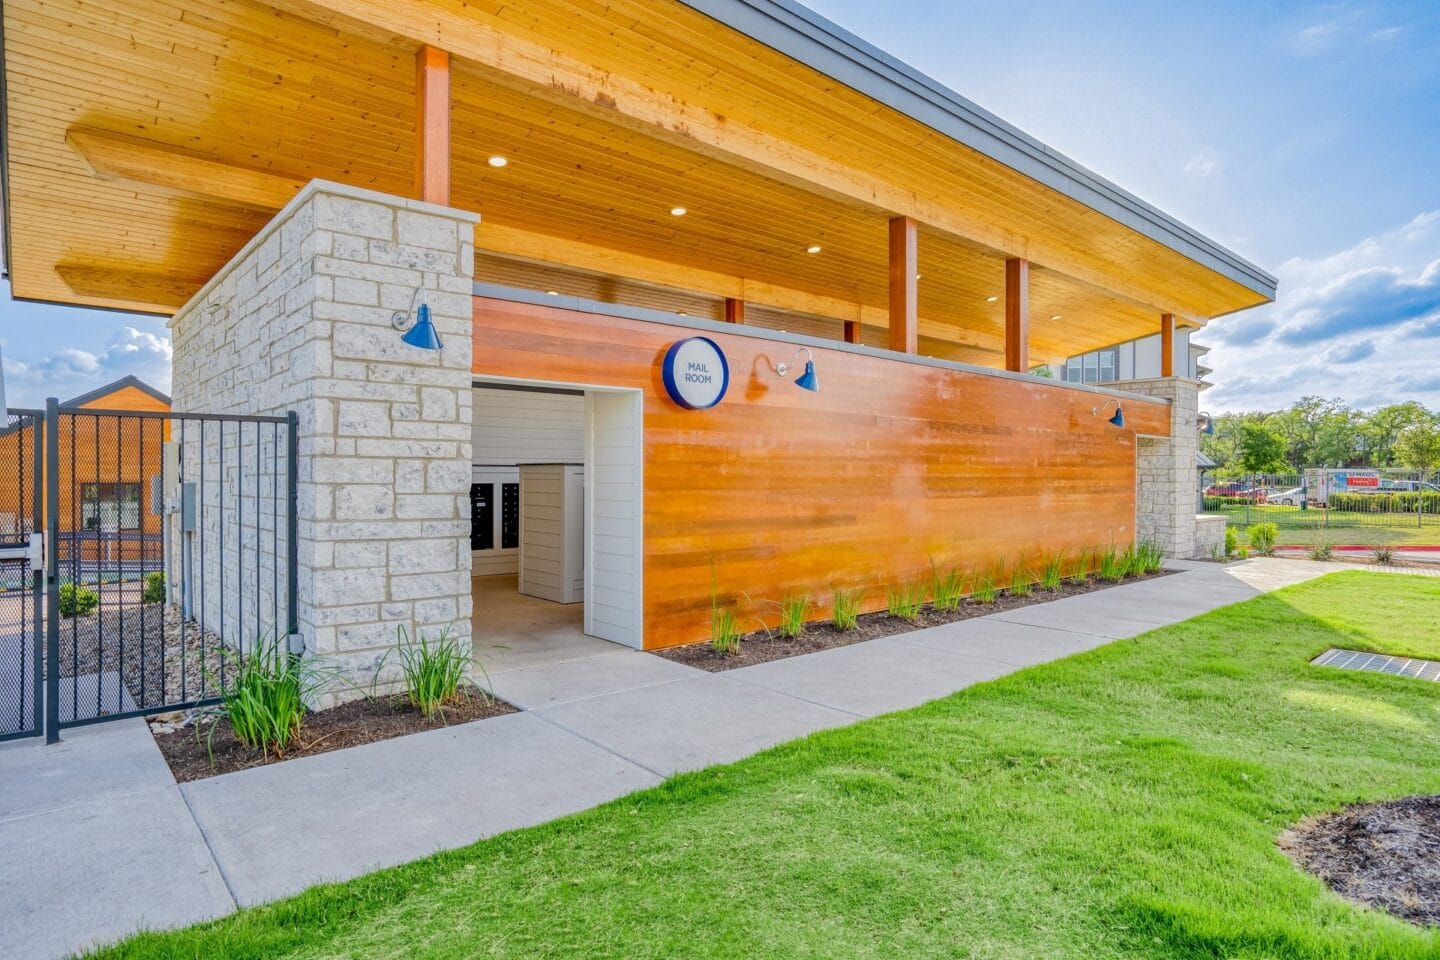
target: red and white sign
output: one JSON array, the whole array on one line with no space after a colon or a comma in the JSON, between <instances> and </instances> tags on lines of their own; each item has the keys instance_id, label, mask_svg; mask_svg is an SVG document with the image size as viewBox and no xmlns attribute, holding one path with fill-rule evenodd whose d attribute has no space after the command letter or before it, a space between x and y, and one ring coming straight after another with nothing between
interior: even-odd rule
<instances>
[{"instance_id":1,"label":"red and white sign","mask_svg":"<svg viewBox=\"0 0 1440 960\"><path fill-rule=\"evenodd\" d=\"M1367 475L1349 475L1345 478L1347 487L1379 488L1380 480L1379 476Z\"/></svg>"}]
</instances>

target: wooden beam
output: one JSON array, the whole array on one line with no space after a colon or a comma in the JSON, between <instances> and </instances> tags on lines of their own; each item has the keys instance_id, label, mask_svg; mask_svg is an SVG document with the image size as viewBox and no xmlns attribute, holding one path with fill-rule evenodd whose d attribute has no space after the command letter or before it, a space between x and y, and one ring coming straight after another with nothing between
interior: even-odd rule
<instances>
[{"instance_id":1,"label":"wooden beam","mask_svg":"<svg viewBox=\"0 0 1440 960\"><path fill-rule=\"evenodd\" d=\"M208 278L177 277L138 269L103 267L84 264L58 264L55 268L57 274L77 296L110 301L120 304L144 305L151 312L171 312L188 301Z\"/></svg>"},{"instance_id":2,"label":"wooden beam","mask_svg":"<svg viewBox=\"0 0 1440 960\"><path fill-rule=\"evenodd\" d=\"M844 320L844 341L851 344L862 344L862 325L860 321L856 320Z\"/></svg>"},{"instance_id":3,"label":"wooden beam","mask_svg":"<svg viewBox=\"0 0 1440 960\"><path fill-rule=\"evenodd\" d=\"M889 223L889 345L891 350L914 354L918 347L918 225L914 219L903 216L892 218Z\"/></svg>"},{"instance_id":4,"label":"wooden beam","mask_svg":"<svg viewBox=\"0 0 1440 960\"><path fill-rule=\"evenodd\" d=\"M450 202L450 60L448 52L429 45L422 45L416 53L416 106L415 193L417 198L424 201L448 206Z\"/></svg>"},{"instance_id":5,"label":"wooden beam","mask_svg":"<svg viewBox=\"0 0 1440 960\"><path fill-rule=\"evenodd\" d=\"M1160 362L1160 376L1166 378L1174 376L1174 357L1175 319L1173 314L1166 313L1161 315L1160 332L1161 345Z\"/></svg>"},{"instance_id":6,"label":"wooden beam","mask_svg":"<svg viewBox=\"0 0 1440 960\"><path fill-rule=\"evenodd\" d=\"M98 178L106 180L136 181L168 189L202 195L266 209L278 209L295 196L305 181L279 176L272 172L255 170L217 161L180 148L109 131L83 127L74 127L66 132L66 139Z\"/></svg>"},{"instance_id":7,"label":"wooden beam","mask_svg":"<svg viewBox=\"0 0 1440 960\"><path fill-rule=\"evenodd\" d=\"M745 324L745 300L734 297L727 297L724 306L724 318L726 322L734 324Z\"/></svg>"},{"instance_id":8,"label":"wooden beam","mask_svg":"<svg viewBox=\"0 0 1440 960\"><path fill-rule=\"evenodd\" d=\"M1006 261L1005 272L1005 368L1010 371L1023 372L1028 371L1029 308L1028 299L1029 275L1029 262L1023 259L1011 258Z\"/></svg>"}]
</instances>

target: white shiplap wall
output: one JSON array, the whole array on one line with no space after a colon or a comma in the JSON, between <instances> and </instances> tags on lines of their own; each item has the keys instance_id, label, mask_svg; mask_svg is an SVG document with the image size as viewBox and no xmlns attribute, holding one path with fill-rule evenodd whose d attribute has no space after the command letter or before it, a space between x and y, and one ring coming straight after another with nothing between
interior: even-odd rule
<instances>
[{"instance_id":1,"label":"white shiplap wall","mask_svg":"<svg viewBox=\"0 0 1440 960\"><path fill-rule=\"evenodd\" d=\"M636 648L642 645L643 514L641 508L643 484L643 428L642 399L638 392L612 393L596 392L590 396L590 448L587 458L587 509L591 530L586 559L585 633Z\"/></svg>"},{"instance_id":2,"label":"white shiplap wall","mask_svg":"<svg viewBox=\"0 0 1440 960\"><path fill-rule=\"evenodd\" d=\"M476 387L474 391L472 452L474 464L486 466L510 466L530 462L581 462L584 453L585 401L583 394L566 394Z\"/></svg>"}]
</instances>

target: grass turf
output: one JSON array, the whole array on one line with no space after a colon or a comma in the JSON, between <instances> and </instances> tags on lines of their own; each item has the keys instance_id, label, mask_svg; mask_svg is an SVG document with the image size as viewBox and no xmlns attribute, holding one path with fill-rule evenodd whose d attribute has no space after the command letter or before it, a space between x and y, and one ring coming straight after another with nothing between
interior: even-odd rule
<instances>
[{"instance_id":1,"label":"grass turf","mask_svg":"<svg viewBox=\"0 0 1440 960\"><path fill-rule=\"evenodd\" d=\"M1231 525L1239 529L1242 544L1249 525L1265 522L1275 522L1280 530L1278 542L1290 545L1309 545L1319 543L1367 545L1440 545L1440 516L1429 514L1417 519L1416 514L1342 513L1327 514L1319 509L1301 510L1297 507L1274 505L1249 505L1227 504L1206 507L1206 513L1225 515Z\"/></svg>"},{"instance_id":2,"label":"grass turf","mask_svg":"<svg viewBox=\"0 0 1440 960\"><path fill-rule=\"evenodd\" d=\"M813 736L733 765L690 774L588 812L175 933L140 935L102 954L107 957L304 958L645 957L1308 958L1440 958L1440 935L1348 904L1290 865L1273 843L1286 824L1347 803L1440 790L1440 696L1432 683L1308 666L1308 659L1330 645L1435 648L1440 580L1348 571L1246 602L1167 629L978 686L923 707Z\"/></svg>"}]
</instances>

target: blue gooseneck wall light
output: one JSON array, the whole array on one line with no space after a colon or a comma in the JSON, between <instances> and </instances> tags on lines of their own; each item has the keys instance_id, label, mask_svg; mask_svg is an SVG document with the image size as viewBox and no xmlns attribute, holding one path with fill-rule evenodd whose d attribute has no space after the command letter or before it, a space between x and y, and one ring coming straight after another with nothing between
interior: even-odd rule
<instances>
[{"instance_id":1,"label":"blue gooseneck wall light","mask_svg":"<svg viewBox=\"0 0 1440 960\"><path fill-rule=\"evenodd\" d=\"M441 350L443 344L432 321L428 304L420 303L417 310L415 305L423 288L418 286L412 298L411 309L403 313L397 311L392 316L392 323L396 330L404 331L401 338L404 343L424 350ZM416 317L412 325L410 317L413 312Z\"/></svg>"},{"instance_id":2,"label":"blue gooseneck wall light","mask_svg":"<svg viewBox=\"0 0 1440 960\"><path fill-rule=\"evenodd\" d=\"M1099 416L1112 402L1115 406L1115 410L1113 415L1107 418L1107 422L1118 428L1123 427L1125 423L1122 408L1118 400L1110 400L1100 407L1092 408L1092 415Z\"/></svg>"},{"instance_id":3,"label":"blue gooseneck wall light","mask_svg":"<svg viewBox=\"0 0 1440 960\"><path fill-rule=\"evenodd\" d=\"M782 378L786 376L794 366L802 353L806 355L806 363L803 371L794 381L796 386L810 392L818 392L819 384L811 351L806 347L799 347L789 363L780 363L776 365L776 372Z\"/></svg>"},{"instance_id":4,"label":"blue gooseneck wall light","mask_svg":"<svg viewBox=\"0 0 1440 960\"><path fill-rule=\"evenodd\" d=\"M1202 412L1198 415L1199 431L1202 435L1211 436L1215 435L1215 426L1213 416L1207 413Z\"/></svg>"}]
</instances>

